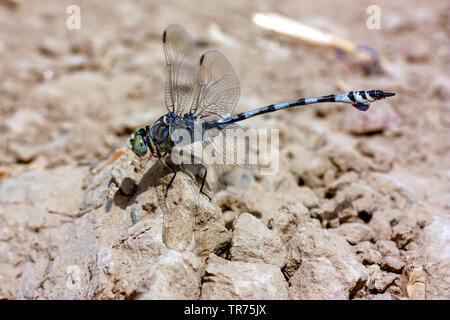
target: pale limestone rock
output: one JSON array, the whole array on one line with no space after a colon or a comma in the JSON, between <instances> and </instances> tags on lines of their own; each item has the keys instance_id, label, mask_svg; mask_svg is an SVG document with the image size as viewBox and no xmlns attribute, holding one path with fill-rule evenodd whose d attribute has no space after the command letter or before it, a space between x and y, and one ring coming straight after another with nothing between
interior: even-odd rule
<instances>
[{"instance_id":1,"label":"pale limestone rock","mask_svg":"<svg viewBox=\"0 0 450 320\"><path fill-rule=\"evenodd\" d=\"M334 230L351 244L356 244L365 241L370 241L374 238L374 233L372 229L368 226L364 224L358 223L346 223L342 224Z\"/></svg>"},{"instance_id":2,"label":"pale limestone rock","mask_svg":"<svg viewBox=\"0 0 450 320\"><path fill-rule=\"evenodd\" d=\"M288 165L290 170L297 179L302 181L301 186L304 184L309 187L319 187L324 185L323 176L328 176L332 177L331 182L334 178L336 169L328 157L320 155L300 145L293 146L289 146L289 150L284 150L293 156ZM310 205L304 203L305 207Z\"/></svg>"},{"instance_id":3,"label":"pale limestone rock","mask_svg":"<svg viewBox=\"0 0 450 320\"><path fill-rule=\"evenodd\" d=\"M398 223L392 227L392 234L391 239L395 241L400 249L401 248L405 247L408 243L416 239L419 232L419 228L416 223L415 219L407 218L409 217L405 217Z\"/></svg>"},{"instance_id":4,"label":"pale limestone rock","mask_svg":"<svg viewBox=\"0 0 450 320\"><path fill-rule=\"evenodd\" d=\"M267 228L259 219L248 213L242 213L235 222L232 238L230 252L232 261L237 261L272 264L281 268L287 263L287 254L286 249L279 236L275 233Z\"/></svg>"},{"instance_id":5,"label":"pale limestone rock","mask_svg":"<svg viewBox=\"0 0 450 320\"><path fill-rule=\"evenodd\" d=\"M133 156L129 153L126 154L118 158L111 171L111 175L113 180L120 188L124 194L130 196L133 192L136 186L135 183L135 175L134 168L131 164L130 157Z\"/></svg>"},{"instance_id":6,"label":"pale limestone rock","mask_svg":"<svg viewBox=\"0 0 450 320\"><path fill-rule=\"evenodd\" d=\"M371 186L364 182L356 181L345 185L340 189L336 193L335 199L338 203L342 203L345 201L349 201L351 204L351 208L353 208L357 213L364 212L368 215L371 216L374 211L378 208L379 204L378 200L379 196L377 192Z\"/></svg>"},{"instance_id":7,"label":"pale limestone rock","mask_svg":"<svg viewBox=\"0 0 450 320\"><path fill-rule=\"evenodd\" d=\"M388 257L384 257L381 267L382 269L394 272L400 272L405 265L405 264L399 257L387 256Z\"/></svg>"},{"instance_id":8,"label":"pale limestone rock","mask_svg":"<svg viewBox=\"0 0 450 320\"><path fill-rule=\"evenodd\" d=\"M367 271L369 275L369 285L368 284L369 289L374 289L378 292L383 292L397 279L399 279L399 275L392 273L384 271L382 271L378 265L371 265L367 267ZM373 287L369 287L370 284Z\"/></svg>"},{"instance_id":9,"label":"pale limestone rock","mask_svg":"<svg viewBox=\"0 0 450 320\"><path fill-rule=\"evenodd\" d=\"M405 265L400 256L400 252L396 245L395 241L385 240L379 240L376 244L378 251L382 254L383 258L381 265L382 269L394 272L400 272Z\"/></svg>"},{"instance_id":10,"label":"pale limestone rock","mask_svg":"<svg viewBox=\"0 0 450 320\"><path fill-rule=\"evenodd\" d=\"M338 212L338 219L340 224L354 222L356 222L361 219L358 218L358 212L352 207L346 207Z\"/></svg>"},{"instance_id":11,"label":"pale limestone rock","mask_svg":"<svg viewBox=\"0 0 450 320\"><path fill-rule=\"evenodd\" d=\"M307 208L315 206L319 204L319 199L318 197L310 188L306 187L301 187L299 188L298 189L298 197L302 204Z\"/></svg>"},{"instance_id":12,"label":"pale limestone rock","mask_svg":"<svg viewBox=\"0 0 450 320\"><path fill-rule=\"evenodd\" d=\"M422 263L426 276L425 286L426 288L426 299L450 299L450 217L446 215L444 216L436 216L429 225L424 228L418 240L421 250L421 258L418 262Z\"/></svg>"},{"instance_id":13,"label":"pale limestone rock","mask_svg":"<svg viewBox=\"0 0 450 320\"><path fill-rule=\"evenodd\" d=\"M336 166L343 172L353 171L357 172L361 172L365 170L369 167L369 162L367 158L363 157L353 149L350 148L342 142L335 142L335 148L331 145L328 147L330 152L329 157L330 161Z\"/></svg>"},{"instance_id":14,"label":"pale limestone rock","mask_svg":"<svg viewBox=\"0 0 450 320\"><path fill-rule=\"evenodd\" d=\"M291 299L306 300L343 300L348 299L348 293L341 281L339 274L329 260L322 257L307 259L302 260L302 263L299 268L289 280L289 291Z\"/></svg>"},{"instance_id":15,"label":"pale limestone rock","mask_svg":"<svg viewBox=\"0 0 450 320\"><path fill-rule=\"evenodd\" d=\"M164 173L158 163L149 162L144 166L137 165L134 173L127 168L133 159L128 153L112 164L89 173L87 167L61 168L36 173L30 172L4 181L0 186L0 200L2 204L0 217L4 231L0 245L0 281L1 287L0 296L7 298L90 299L170 298L185 299L198 299L200 295L200 285L203 260L212 252L223 252L230 242L230 234L226 229L218 208L205 197L199 196L192 179L184 174L178 174L173 187L167 198L161 197L165 194L166 181L172 177ZM124 196L122 191L112 188L113 183L119 188L126 178L137 185L130 196ZM164 287L167 281L179 281L178 275L185 281L179 286L171 286L172 291ZM173 259L163 258L168 254L167 244L174 246L180 252L170 254ZM107 197L113 195L110 210L105 212ZM27 252L27 256L14 254L11 248L24 247L17 252ZM133 221L130 213L132 208L140 211ZM168 271L172 262L175 269L171 275ZM175 220L184 216L184 223ZM149 273L152 266L156 268L154 273ZM159 179L164 181L155 183Z\"/></svg>"},{"instance_id":16,"label":"pale limestone rock","mask_svg":"<svg viewBox=\"0 0 450 320\"><path fill-rule=\"evenodd\" d=\"M391 240L392 227L390 222L394 220L399 218L402 214L401 210L393 209L384 209L382 210L377 210L372 214L372 218L368 224L375 232L374 239L375 241L384 240Z\"/></svg>"},{"instance_id":17,"label":"pale limestone rock","mask_svg":"<svg viewBox=\"0 0 450 320\"><path fill-rule=\"evenodd\" d=\"M162 227L163 221L162 212L153 217L139 222L131 226L112 240L109 246L99 248L92 271L92 279L89 286L90 290L89 295L96 298L122 298L134 296L142 285L138 282L147 275L151 266L156 264L159 260L162 254L166 250L162 240Z\"/></svg>"},{"instance_id":18,"label":"pale limestone rock","mask_svg":"<svg viewBox=\"0 0 450 320\"><path fill-rule=\"evenodd\" d=\"M397 247L395 242L390 240L381 240L376 242L376 245L377 249L384 257L389 256L397 257L400 256L400 252L398 248Z\"/></svg>"},{"instance_id":19,"label":"pale limestone rock","mask_svg":"<svg viewBox=\"0 0 450 320\"><path fill-rule=\"evenodd\" d=\"M361 263L365 265L377 264L381 264L382 260L382 256L380 252L375 249L375 245L372 243L368 241L364 241L357 244L353 247L354 251L358 256Z\"/></svg>"},{"instance_id":20,"label":"pale limestone rock","mask_svg":"<svg viewBox=\"0 0 450 320\"><path fill-rule=\"evenodd\" d=\"M309 212L307 208L300 203L290 203L290 202L284 205L270 217L267 224L269 229L278 234L281 238L283 243L286 244L290 240L297 229L298 222L302 219L309 219Z\"/></svg>"},{"instance_id":21,"label":"pale limestone rock","mask_svg":"<svg viewBox=\"0 0 450 320\"><path fill-rule=\"evenodd\" d=\"M202 265L200 259L194 254L190 252L180 252L173 250L168 250L155 263L150 266L146 274L144 274L143 279L139 282L138 287L133 293L133 298L138 299L168 299L172 300L177 299L200 299L201 279L200 270Z\"/></svg>"},{"instance_id":22,"label":"pale limestone rock","mask_svg":"<svg viewBox=\"0 0 450 320\"><path fill-rule=\"evenodd\" d=\"M11 299L31 299L40 296L42 290L41 285L45 279L50 277L50 265L58 256L58 248L67 245L66 237L74 219L77 215L77 210L84 194L81 189L83 176L87 173L87 168L72 166L61 166L61 167L44 171L29 171L2 181L0 185L0 250L0 297ZM59 273L59 282L65 283L67 277L66 268L60 268ZM92 241L91 237L96 231L79 231L79 236L84 236ZM82 227L87 227L88 223L79 218L79 222ZM87 247L84 258L89 258L89 251ZM68 193L72 197L67 197Z\"/></svg>"},{"instance_id":23,"label":"pale limestone rock","mask_svg":"<svg viewBox=\"0 0 450 320\"><path fill-rule=\"evenodd\" d=\"M355 292L364 285L367 279L367 273L364 267L358 260L352 249L345 239L335 233L330 232L321 228L310 222L305 221L299 224L297 231L290 241L288 247L288 263L285 268L285 270L289 277L293 276L301 264L304 259L309 259L322 257L328 259L339 275L339 279L346 290L348 296Z\"/></svg>"},{"instance_id":24,"label":"pale limestone rock","mask_svg":"<svg viewBox=\"0 0 450 320\"><path fill-rule=\"evenodd\" d=\"M229 261L210 254L207 263L202 288L201 299L238 299L275 300L288 298L288 288L286 280L278 267L271 265L260 263L250 263L235 261Z\"/></svg>"}]
</instances>

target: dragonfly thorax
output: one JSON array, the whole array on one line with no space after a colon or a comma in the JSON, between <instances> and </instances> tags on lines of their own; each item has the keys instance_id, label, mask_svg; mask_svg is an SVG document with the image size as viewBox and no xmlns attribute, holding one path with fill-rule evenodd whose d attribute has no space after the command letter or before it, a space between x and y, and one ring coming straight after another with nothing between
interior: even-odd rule
<instances>
[{"instance_id":1,"label":"dragonfly thorax","mask_svg":"<svg viewBox=\"0 0 450 320\"><path fill-rule=\"evenodd\" d=\"M174 112L165 115L160 118L149 128L148 133L150 145L149 147L154 155L158 156L162 153L170 151L173 147L173 143L171 139L170 132L170 127L177 119L177 114Z\"/></svg>"}]
</instances>

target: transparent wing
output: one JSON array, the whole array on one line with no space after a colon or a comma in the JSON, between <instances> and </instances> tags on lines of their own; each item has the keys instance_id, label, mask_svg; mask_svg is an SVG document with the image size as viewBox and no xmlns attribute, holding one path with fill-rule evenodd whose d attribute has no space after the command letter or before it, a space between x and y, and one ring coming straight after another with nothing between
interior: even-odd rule
<instances>
[{"instance_id":1,"label":"transparent wing","mask_svg":"<svg viewBox=\"0 0 450 320\"><path fill-rule=\"evenodd\" d=\"M171 25L163 32L163 46L167 68L166 66L165 100L167 108L169 112L176 112L180 115L185 108L192 105L192 98L199 68L199 57L192 38L182 26L178 25Z\"/></svg>"},{"instance_id":2,"label":"transparent wing","mask_svg":"<svg viewBox=\"0 0 450 320\"><path fill-rule=\"evenodd\" d=\"M208 130L204 135L203 145L204 151L203 158L206 164L210 166L213 170L211 177L215 183L210 185L214 192L225 189L233 193L238 194L245 192L249 186L250 180L249 149L249 145L244 130L237 124L228 124L225 128Z\"/></svg>"},{"instance_id":3,"label":"transparent wing","mask_svg":"<svg viewBox=\"0 0 450 320\"><path fill-rule=\"evenodd\" d=\"M213 118L227 117L231 115L238 101L240 93L240 87L239 82L230 64L223 54L217 51L207 51L200 59L200 69L198 73L196 93L195 93L190 113L195 113L199 116L209 116Z\"/></svg>"},{"instance_id":4,"label":"transparent wing","mask_svg":"<svg viewBox=\"0 0 450 320\"><path fill-rule=\"evenodd\" d=\"M200 121L195 121L194 124L186 124L181 118L180 121L171 124L169 130L171 138L175 145L171 152L172 162L177 165L198 164L204 164L202 147L203 139L202 125Z\"/></svg>"},{"instance_id":5,"label":"transparent wing","mask_svg":"<svg viewBox=\"0 0 450 320\"><path fill-rule=\"evenodd\" d=\"M245 191L248 187L250 180L249 149L248 143L244 130L237 124L230 124L225 127L219 128L215 128L202 132L200 128L196 129L183 127L183 124L178 124L177 128L172 128L173 139L177 142L176 147L172 150L171 154L173 162L183 167L188 168L192 165L202 165L208 170L207 177L208 185L213 192L225 189L233 193L239 194Z\"/></svg>"}]
</instances>

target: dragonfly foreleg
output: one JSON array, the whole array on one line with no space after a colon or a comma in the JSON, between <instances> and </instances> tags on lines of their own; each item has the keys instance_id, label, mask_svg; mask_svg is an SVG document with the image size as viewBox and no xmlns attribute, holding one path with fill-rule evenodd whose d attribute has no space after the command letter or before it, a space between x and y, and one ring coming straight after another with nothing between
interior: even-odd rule
<instances>
[{"instance_id":1,"label":"dragonfly foreleg","mask_svg":"<svg viewBox=\"0 0 450 320\"><path fill-rule=\"evenodd\" d=\"M177 171L173 168L172 164L168 161L166 161L166 156L168 155L167 153L162 157L160 159L164 166L165 166L174 174L171 179L169 183L166 188L165 196L167 197L168 193L169 190L177 174Z\"/></svg>"},{"instance_id":2,"label":"dragonfly foreleg","mask_svg":"<svg viewBox=\"0 0 450 320\"><path fill-rule=\"evenodd\" d=\"M200 193L203 194L208 197L208 198L211 202L211 197L205 192L203 190L206 179L207 173L207 169L206 167L202 167L205 169L205 173L202 179L202 181L200 189Z\"/></svg>"}]
</instances>

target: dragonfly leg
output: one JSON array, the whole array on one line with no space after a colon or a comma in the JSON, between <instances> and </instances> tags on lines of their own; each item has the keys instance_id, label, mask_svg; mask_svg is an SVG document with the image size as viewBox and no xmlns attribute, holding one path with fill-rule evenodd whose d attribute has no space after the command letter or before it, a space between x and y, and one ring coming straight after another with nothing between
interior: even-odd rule
<instances>
[{"instance_id":1,"label":"dragonfly leg","mask_svg":"<svg viewBox=\"0 0 450 320\"><path fill-rule=\"evenodd\" d=\"M170 163L171 162L166 161L165 158L166 155L164 155L164 156L160 158L162 163L172 172L174 173L174 174L171 179L169 183L166 188L165 196L167 197L168 193L169 190L177 174L177 172Z\"/></svg>"},{"instance_id":2,"label":"dragonfly leg","mask_svg":"<svg viewBox=\"0 0 450 320\"><path fill-rule=\"evenodd\" d=\"M205 180L206 182L207 170L207 169L208 168L204 167L205 171L205 173L202 179L202 183L200 189L200 193L203 194L208 197L208 198L211 202L211 197L205 192L203 191Z\"/></svg>"}]
</instances>

